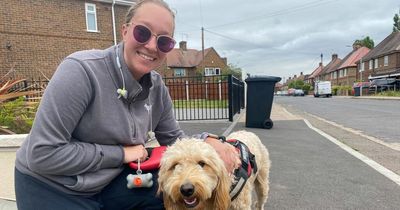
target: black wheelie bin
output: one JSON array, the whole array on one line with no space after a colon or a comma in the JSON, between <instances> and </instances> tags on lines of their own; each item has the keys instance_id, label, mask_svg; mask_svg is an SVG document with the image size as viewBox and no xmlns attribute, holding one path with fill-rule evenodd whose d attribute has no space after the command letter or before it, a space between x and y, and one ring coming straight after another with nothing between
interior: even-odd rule
<instances>
[{"instance_id":1,"label":"black wheelie bin","mask_svg":"<svg viewBox=\"0 0 400 210\"><path fill-rule=\"evenodd\" d=\"M273 101L274 91L275 84L281 80L281 77L269 76L263 76L259 75L257 76L251 76L245 79L247 86L247 94L246 117L246 127L271 129L273 127L273 123L270 117L272 106Z\"/></svg>"}]
</instances>

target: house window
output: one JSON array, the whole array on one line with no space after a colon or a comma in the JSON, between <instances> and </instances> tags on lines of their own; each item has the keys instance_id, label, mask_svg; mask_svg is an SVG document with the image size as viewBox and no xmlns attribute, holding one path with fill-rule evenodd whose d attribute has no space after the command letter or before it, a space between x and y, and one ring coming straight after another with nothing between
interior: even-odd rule
<instances>
[{"instance_id":1,"label":"house window","mask_svg":"<svg viewBox=\"0 0 400 210\"><path fill-rule=\"evenodd\" d=\"M342 77L343 77L343 70L339 70L339 78Z\"/></svg>"},{"instance_id":2,"label":"house window","mask_svg":"<svg viewBox=\"0 0 400 210\"><path fill-rule=\"evenodd\" d=\"M374 67L375 69L378 68L378 59L374 59Z\"/></svg>"},{"instance_id":3,"label":"house window","mask_svg":"<svg viewBox=\"0 0 400 210\"><path fill-rule=\"evenodd\" d=\"M95 4L85 3L85 7L86 21L87 31L92 32L98 32L97 27L97 21L96 10L96 6Z\"/></svg>"},{"instance_id":4,"label":"house window","mask_svg":"<svg viewBox=\"0 0 400 210\"><path fill-rule=\"evenodd\" d=\"M372 58L369 62L369 68L370 70L373 69L373 62Z\"/></svg>"},{"instance_id":5,"label":"house window","mask_svg":"<svg viewBox=\"0 0 400 210\"><path fill-rule=\"evenodd\" d=\"M185 69L181 68L177 69L174 69L174 76L180 77L185 76L186 76L186 72Z\"/></svg>"},{"instance_id":6,"label":"house window","mask_svg":"<svg viewBox=\"0 0 400 210\"><path fill-rule=\"evenodd\" d=\"M333 72L333 78L336 79L337 77L337 71Z\"/></svg>"},{"instance_id":7,"label":"house window","mask_svg":"<svg viewBox=\"0 0 400 210\"><path fill-rule=\"evenodd\" d=\"M342 71L344 71L344 75L342 75L346 77L347 75L347 68L346 68Z\"/></svg>"},{"instance_id":8,"label":"house window","mask_svg":"<svg viewBox=\"0 0 400 210\"><path fill-rule=\"evenodd\" d=\"M384 56L384 66L388 66L388 56L386 56L388 55Z\"/></svg>"},{"instance_id":9,"label":"house window","mask_svg":"<svg viewBox=\"0 0 400 210\"><path fill-rule=\"evenodd\" d=\"M220 73L220 68L205 68L204 76L205 74L205 76L220 75L221 71Z\"/></svg>"}]
</instances>

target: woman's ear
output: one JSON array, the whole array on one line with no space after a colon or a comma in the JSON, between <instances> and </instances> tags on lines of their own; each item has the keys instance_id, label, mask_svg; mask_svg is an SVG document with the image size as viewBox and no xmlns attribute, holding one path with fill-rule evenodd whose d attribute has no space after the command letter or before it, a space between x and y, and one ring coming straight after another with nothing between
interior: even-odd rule
<instances>
[{"instance_id":1,"label":"woman's ear","mask_svg":"<svg viewBox=\"0 0 400 210\"><path fill-rule=\"evenodd\" d=\"M127 24L123 24L122 28L121 29L122 40L126 40L125 39L128 33L129 27L129 25Z\"/></svg>"}]
</instances>

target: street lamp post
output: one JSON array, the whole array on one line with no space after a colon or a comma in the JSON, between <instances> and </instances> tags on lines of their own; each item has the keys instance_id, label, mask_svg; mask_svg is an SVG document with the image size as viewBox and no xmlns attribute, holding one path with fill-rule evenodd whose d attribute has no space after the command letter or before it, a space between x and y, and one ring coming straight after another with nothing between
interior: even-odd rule
<instances>
[{"instance_id":1,"label":"street lamp post","mask_svg":"<svg viewBox=\"0 0 400 210\"><path fill-rule=\"evenodd\" d=\"M362 96L363 81L362 74L364 66L363 61L361 56L360 63L360 72L359 70L360 74L360 79L361 83L360 90L360 96Z\"/></svg>"}]
</instances>

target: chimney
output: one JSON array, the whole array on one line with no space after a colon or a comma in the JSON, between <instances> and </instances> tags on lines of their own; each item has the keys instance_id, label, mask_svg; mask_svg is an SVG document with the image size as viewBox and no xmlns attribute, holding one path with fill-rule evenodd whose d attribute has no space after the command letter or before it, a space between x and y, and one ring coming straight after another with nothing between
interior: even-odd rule
<instances>
[{"instance_id":1,"label":"chimney","mask_svg":"<svg viewBox=\"0 0 400 210\"><path fill-rule=\"evenodd\" d=\"M291 78L290 76L288 80L291 80Z\"/></svg>"},{"instance_id":2,"label":"chimney","mask_svg":"<svg viewBox=\"0 0 400 210\"><path fill-rule=\"evenodd\" d=\"M336 54L332 54L332 61L338 58L338 55Z\"/></svg>"},{"instance_id":3,"label":"chimney","mask_svg":"<svg viewBox=\"0 0 400 210\"><path fill-rule=\"evenodd\" d=\"M293 79L297 78L297 75L294 75Z\"/></svg>"},{"instance_id":4,"label":"chimney","mask_svg":"<svg viewBox=\"0 0 400 210\"><path fill-rule=\"evenodd\" d=\"M322 63L321 61L319 64L319 65L321 68L323 64Z\"/></svg>"},{"instance_id":5,"label":"chimney","mask_svg":"<svg viewBox=\"0 0 400 210\"><path fill-rule=\"evenodd\" d=\"M227 57L223 57L222 59L225 65L227 65Z\"/></svg>"},{"instance_id":6,"label":"chimney","mask_svg":"<svg viewBox=\"0 0 400 210\"><path fill-rule=\"evenodd\" d=\"M301 72L300 75L301 77L303 74L303 72Z\"/></svg>"},{"instance_id":7,"label":"chimney","mask_svg":"<svg viewBox=\"0 0 400 210\"><path fill-rule=\"evenodd\" d=\"M180 41L179 44L179 48L184 51L187 51L187 42L185 41Z\"/></svg>"}]
</instances>

